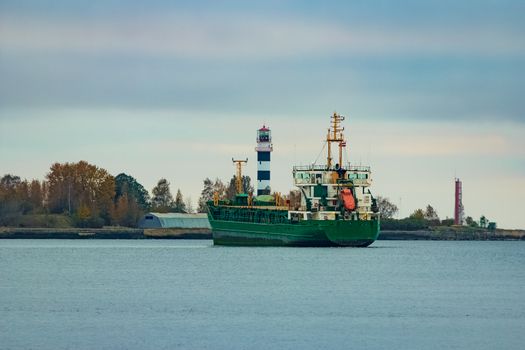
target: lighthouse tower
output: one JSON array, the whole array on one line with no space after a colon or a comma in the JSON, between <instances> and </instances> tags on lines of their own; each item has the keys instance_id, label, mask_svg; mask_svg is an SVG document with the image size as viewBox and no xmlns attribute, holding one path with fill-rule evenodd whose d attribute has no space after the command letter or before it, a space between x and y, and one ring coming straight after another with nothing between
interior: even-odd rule
<instances>
[{"instance_id":1,"label":"lighthouse tower","mask_svg":"<svg viewBox=\"0 0 525 350\"><path fill-rule=\"evenodd\" d=\"M455 178L455 195L454 216L454 224L457 225L463 225L463 220L464 210L462 202L462 183L459 178Z\"/></svg>"},{"instance_id":2,"label":"lighthouse tower","mask_svg":"<svg viewBox=\"0 0 525 350\"><path fill-rule=\"evenodd\" d=\"M263 125L264 126L257 131L257 146L255 149L257 153L257 195L268 195L271 193L270 184L270 155L273 149L271 141L271 133L270 129Z\"/></svg>"}]
</instances>

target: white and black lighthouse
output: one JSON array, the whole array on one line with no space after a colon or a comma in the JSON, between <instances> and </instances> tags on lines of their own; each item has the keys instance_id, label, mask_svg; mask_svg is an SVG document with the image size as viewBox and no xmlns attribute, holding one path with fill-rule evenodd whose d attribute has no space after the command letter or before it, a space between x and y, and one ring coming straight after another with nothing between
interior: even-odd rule
<instances>
[{"instance_id":1,"label":"white and black lighthouse","mask_svg":"<svg viewBox=\"0 0 525 350\"><path fill-rule=\"evenodd\" d=\"M271 157L270 155L273 149L271 141L271 132L269 128L263 125L264 126L257 131L257 146L255 149L257 153L257 195L268 195L271 193L270 182L270 161Z\"/></svg>"}]
</instances>

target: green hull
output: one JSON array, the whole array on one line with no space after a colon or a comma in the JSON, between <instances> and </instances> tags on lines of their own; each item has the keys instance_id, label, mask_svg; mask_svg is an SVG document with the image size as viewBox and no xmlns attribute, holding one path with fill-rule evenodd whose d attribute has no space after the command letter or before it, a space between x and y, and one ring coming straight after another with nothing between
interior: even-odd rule
<instances>
[{"instance_id":1,"label":"green hull","mask_svg":"<svg viewBox=\"0 0 525 350\"><path fill-rule=\"evenodd\" d=\"M214 244L219 245L254 246L310 246L315 247L338 246L344 246L365 247L373 243L379 235L379 220L363 221L321 220L311 220L294 223L258 223L237 221L215 220L209 215Z\"/></svg>"}]
</instances>

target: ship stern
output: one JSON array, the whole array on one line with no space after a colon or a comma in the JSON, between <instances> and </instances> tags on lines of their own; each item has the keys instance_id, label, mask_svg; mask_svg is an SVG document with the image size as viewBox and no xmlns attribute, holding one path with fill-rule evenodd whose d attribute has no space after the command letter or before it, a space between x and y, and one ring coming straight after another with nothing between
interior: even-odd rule
<instances>
[{"instance_id":1,"label":"ship stern","mask_svg":"<svg viewBox=\"0 0 525 350\"><path fill-rule=\"evenodd\" d=\"M376 241L379 235L380 227L379 219L374 219L375 220L335 221L329 221L330 224L322 225L327 238L333 243L340 246L366 247Z\"/></svg>"}]
</instances>

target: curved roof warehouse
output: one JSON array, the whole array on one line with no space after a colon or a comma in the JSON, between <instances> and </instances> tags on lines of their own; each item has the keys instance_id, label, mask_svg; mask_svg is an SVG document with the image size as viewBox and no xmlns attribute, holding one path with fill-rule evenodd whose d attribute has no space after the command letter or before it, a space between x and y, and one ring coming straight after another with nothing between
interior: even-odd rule
<instances>
[{"instance_id":1,"label":"curved roof warehouse","mask_svg":"<svg viewBox=\"0 0 525 350\"><path fill-rule=\"evenodd\" d=\"M203 213L195 214L171 213L147 213L140 219L138 226L144 229L160 229L164 228L181 229L211 229L208 219L207 214L201 214Z\"/></svg>"}]
</instances>

